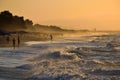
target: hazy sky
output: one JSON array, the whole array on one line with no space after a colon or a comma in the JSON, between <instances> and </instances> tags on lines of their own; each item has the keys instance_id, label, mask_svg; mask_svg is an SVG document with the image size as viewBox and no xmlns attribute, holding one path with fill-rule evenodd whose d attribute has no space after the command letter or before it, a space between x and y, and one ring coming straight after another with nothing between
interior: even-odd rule
<instances>
[{"instance_id":1,"label":"hazy sky","mask_svg":"<svg viewBox=\"0 0 120 80\"><path fill-rule=\"evenodd\" d=\"M100 30L120 30L120 0L0 0L0 11L7 10L11 11L12 13L18 15L26 17L24 18L28 18L32 20L33 20L34 23L46 24L50 25L55 25L62 26L62 28L73 29L91 29L96 28Z\"/></svg>"}]
</instances>

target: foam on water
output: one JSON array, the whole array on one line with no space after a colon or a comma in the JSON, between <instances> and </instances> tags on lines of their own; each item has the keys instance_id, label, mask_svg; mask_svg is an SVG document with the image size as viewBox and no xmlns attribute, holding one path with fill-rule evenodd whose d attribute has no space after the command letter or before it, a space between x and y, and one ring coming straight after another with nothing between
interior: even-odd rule
<instances>
[{"instance_id":1,"label":"foam on water","mask_svg":"<svg viewBox=\"0 0 120 80\"><path fill-rule=\"evenodd\" d=\"M34 41L25 43L29 46L26 46L23 48L18 49L13 51L12 49L4 48L2 49L1 47L0 51L1 59L0 63L1 65L5 64L7 66L0 67L0 70L3 72L0 72L0 77L2 77L4 79L6 77L12 80L119 80L120 78L120 58L119 49L115 49L106 47L105 45L108 43L106 39L110 38L112 41L113 39L112 38L115 38L115 34L114 37L109 36L105 36L103 40L101 42L102 36L98 39L99 38L94 38L94 41L90 42L85 40L84 42L74 41L58 41L38 42L34 42ZM4 68L8 66L8 63L12 65L15 64L17 64L11 67L13 68L7 67L9 68ZM15 53L12 57L8 56L8 54L12 54ZM11 72L17 74L10 74ZM20 62L21 60L25 63ZM116 42L111 42L113 43L117 42L115 41ZM11 63L8 62L13 62Z\"/></svg>"}]
</instances>

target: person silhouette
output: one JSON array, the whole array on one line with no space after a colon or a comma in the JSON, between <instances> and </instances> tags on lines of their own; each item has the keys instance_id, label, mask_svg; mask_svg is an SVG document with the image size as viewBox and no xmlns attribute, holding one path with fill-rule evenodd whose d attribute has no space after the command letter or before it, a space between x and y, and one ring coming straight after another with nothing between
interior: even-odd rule
<instances>
[{"instance_id":1,"label":"person silhouette","mask_svg":"<svg viewBox=\"0 0 120 80\"><path fill-rule=\"evenodd\" d=\"M15 50L15 45L16 41L14 37L12 41L13 43L13 47Z\"/></svg>"},{"instance_id":2,"label":"person silhouette","mask_svg":"<svg viewBox=\"0 0 120 80\"><path fill-rule=\"evenodd\" d=\"M17 39L18 44L18 48L20 45L20 38L19 33Z\"/></svg>"},{"instance_id":3,"label":"person silhouette","mask_svg":"<svg viewBox=\"0 0 120 80\"><path fill-rule=\"evenodd\" d=\"M51 33L50 36L51 42L53 39L53 35Z\"/></svg>"}]
</instances>

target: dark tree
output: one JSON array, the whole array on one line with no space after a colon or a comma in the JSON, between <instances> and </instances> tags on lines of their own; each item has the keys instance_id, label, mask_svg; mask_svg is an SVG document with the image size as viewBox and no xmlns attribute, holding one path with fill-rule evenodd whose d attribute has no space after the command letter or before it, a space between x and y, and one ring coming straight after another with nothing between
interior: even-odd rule
<instances>
[{"instance_id":1,"label":"dark tree","mask_svg":"<svg viewBox=\"0 0 120 80\"><path fill-rule=\"evenodd\" d=\"M23 29L25 28L25 24L24 17L15 16L11 15L13 14L8 11L4 11L0 13L0 29L5 30L9 30L7 31L14 29L12 30Z\"/></svg>"},{"instance_id":2,"label":"dark tree","mask_svg":"<svg viewBox=\"0 0 120 80\"><path fill-rule=\"evenodd\" d=\"M32 20L26 19L25 21L25 25L29 26L33 26L33 24Z\"/></svg>"},{"instance_id":3,"label":"dark tree","mask_svg":"<svg viewBox=\"0 0 120 80\"><path fill-rule=\"evenodd\" d=\"M17 26L21 28L25 28L25 26L24 17L22 17L14 16L14 20L13 23L16 27Z\"/></svg>"},{"instance_id":4,"label":"dark tree","mask_svg":"<svg viewBox=\"0 0 120 80\"><path fill-rule=\"evenodd\" d=\"M3 11L5 12L1 12L0 15L0 26L3 26L12 24L13 18L12 13L11 13L8 11Z\"/></svg>"},{"instance_id":5,"label":"dark tree","mask_svg":"<svg viewBox=\"0 0 120 80\"><path fill-rule=\"evenodd\" d=\"M45 25L35 24L34 26L32 20L26 19L25 21L23 16L16 16L18 15L13 16L11 12L7 11L4 11L0 13L0 30L4 30L3 31L5 30L9 32L10 31L15 31L27 29L36 30L36 31L40 30L44 30L49 31L47 30L54 31L60 31L64 30L62 29L61 28L57 26L54 26L50 25L52 26Z\"/></svg>"}]
</instances>

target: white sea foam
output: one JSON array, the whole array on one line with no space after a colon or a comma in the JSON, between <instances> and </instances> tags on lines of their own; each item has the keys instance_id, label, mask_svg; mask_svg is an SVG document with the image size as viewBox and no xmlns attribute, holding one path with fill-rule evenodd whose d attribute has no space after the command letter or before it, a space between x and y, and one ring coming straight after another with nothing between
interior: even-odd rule
<instances>
[{"instance_id":1,"label":"white sea foam","mask_svg":"<svg viewBox=\"0 0 120 80\"><path fill-rule=\"evenodd\" d=\"M0 51L0 64L2 67L0 66L0 78L4 78L7 77L12 80L58 80L112 80L110 79L119 80L120 78L120 59L119 48L115 49L111 48L110 49L106 46L105 45L110 42L106 42L108 38L111 38L111 41L114 35L114 38L115 36L114 34L113 36L107 36L103 38L105 39L101 41L102 37L98 39L99 38L94 38L94 40L92 43L88 41L85 40L84 42L74 41L74 38L72 41L68 40L62 41L55 41L37 42L33 41L27 42L25 43L30 46L27 46L14 50L11 48L1 48ZM96 42L100 43L98 47L98 45ZM116 42L118 43L120 42L118 41ZM115 43L115 42L111 42L113 43ZM13 65L14 63L14 67Z\"/></svg>"}]
</instances>

